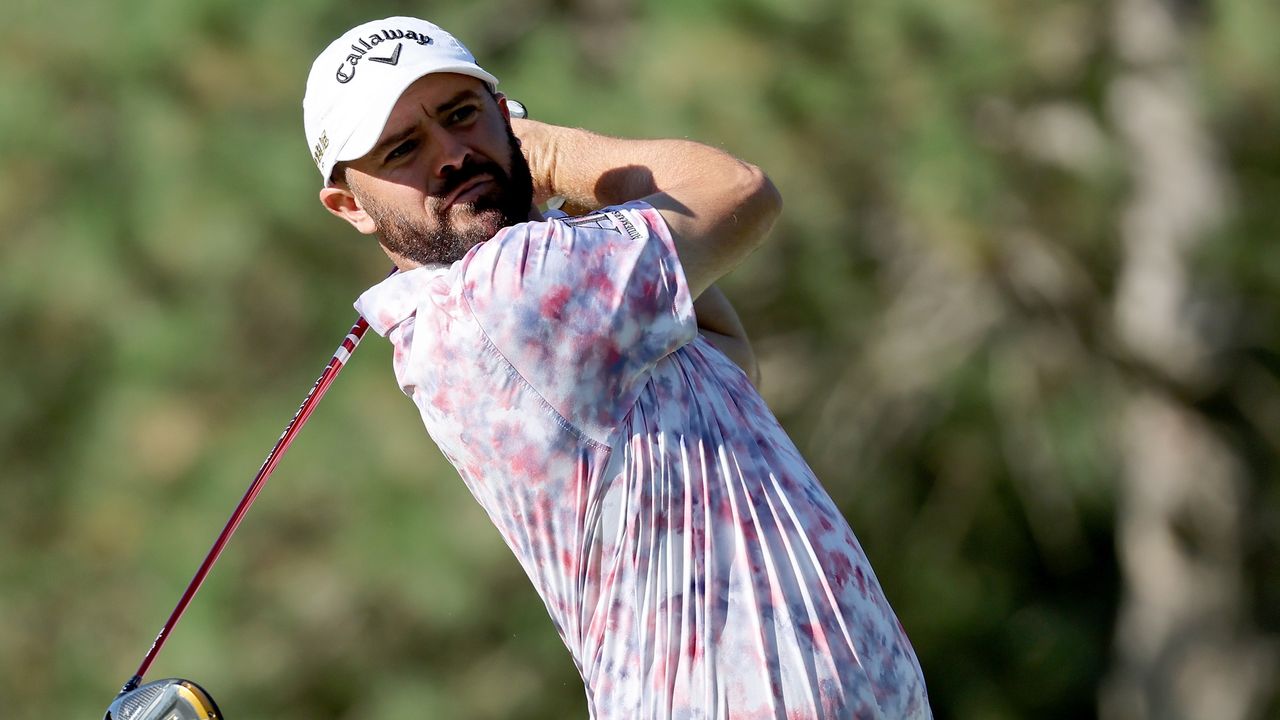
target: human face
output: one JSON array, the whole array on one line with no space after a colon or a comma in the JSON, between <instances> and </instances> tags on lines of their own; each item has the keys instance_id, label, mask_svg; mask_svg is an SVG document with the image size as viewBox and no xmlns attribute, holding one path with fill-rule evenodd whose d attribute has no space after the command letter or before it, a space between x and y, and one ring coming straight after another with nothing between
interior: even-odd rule
<instances>
[{"instance_id":1,"label":"human face","mask_svg":"<svg viewBox=\"0 0 1280 720\"><path fill-rule=\"evenodd\" d=\"M504 227L529 219L532 206L532 181L503 106L478 79L456 74L431 74L419 79L400 97L373 151L346 166L345 177L352 196L371 221L385 250L394 258L418 264L451 263L461 258L474 245L490 238Z\"/></svg>"}]
</instances>

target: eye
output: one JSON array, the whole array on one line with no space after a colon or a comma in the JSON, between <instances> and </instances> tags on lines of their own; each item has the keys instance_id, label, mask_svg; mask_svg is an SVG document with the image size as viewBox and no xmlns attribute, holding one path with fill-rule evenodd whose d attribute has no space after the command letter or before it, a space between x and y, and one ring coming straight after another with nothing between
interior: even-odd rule
<instances>
[{"instance_id":1,"label":"eye","mask_svg":"<svg viewBox=\"0 0 1280 720\"><path fill-rule=\"evenodd\" d=\"M384 164L388 163L405 156L412 152L417 147L418 141L414 139L404 141L398 145L387 154L384 159Z\"/></svg>"},{"instance_id":2,"label":"eye","mask_svg":"<svg viewBox=\"0 0 1280 720\"><path fill-rule=\"evenodd\" d=\"M473 105L464 105L450 112L447 119L450 124L458 124L466 121L473 117L478 111L477 107Z\"/></svg>"}]
</instances>

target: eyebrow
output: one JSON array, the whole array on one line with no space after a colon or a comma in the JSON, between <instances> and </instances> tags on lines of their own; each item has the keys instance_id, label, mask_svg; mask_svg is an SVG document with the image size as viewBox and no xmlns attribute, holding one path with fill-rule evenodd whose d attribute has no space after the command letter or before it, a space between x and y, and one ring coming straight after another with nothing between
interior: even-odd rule
<instances>
[{"instance_id":1,"label":"eyebrow","mask_svg":"<svg viewBox=\"0 0 1280 720\"><path fill-rule=\"evenodd\" d=\"M408 138L417 128L416 122L382 141L372 150L367 154L372 158L377 159L381 156L388 150Z\"/></svg>"},{"instance_id":2,"label":"eyebrow","mask_svg":"<svg viewBox=\"0 0 1280 720\"><path fill-rule=\"evenodd\" d=\"M412 135L417 128L417 123L415 122L381 141L367 154L372 157L380 156ZM480 97L473 89L466 89L459 92L449 99L435 107L434 112L428 112L432 116L437 116L443 114L451 108L462 103Z\"/></svg>"}]
</instances>

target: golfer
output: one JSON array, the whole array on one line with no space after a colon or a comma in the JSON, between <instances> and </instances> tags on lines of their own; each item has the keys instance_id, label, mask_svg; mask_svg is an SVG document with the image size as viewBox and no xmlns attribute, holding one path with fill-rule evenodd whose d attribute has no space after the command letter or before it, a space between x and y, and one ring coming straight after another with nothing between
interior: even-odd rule
<instances>
[{"instance_id":1,"label":"golfer","mask_svg":"<svg viewBox=\"0 0 1280 720\"><path fill-rule=\"evenodd\" d=\"M394 346L395 379L419 409L427 430L492 520L537 589L584 681L591 715L600 720L929 718L930 712L919 663L850 527L753 387L754 361L737 317L713 284L761 244L780 210L780 196L761 170L715 149L688 141L619 139L512 117L511 105L465 47L443 29L421 19L393 17L357 26L337 39L315 59L303 101L308 147L324 181L319 197L325 209L376 240L401 271L363 293L355 307ZM576 216L536 209L551 196L561 196Z\"/></svg>"}]
</instances>

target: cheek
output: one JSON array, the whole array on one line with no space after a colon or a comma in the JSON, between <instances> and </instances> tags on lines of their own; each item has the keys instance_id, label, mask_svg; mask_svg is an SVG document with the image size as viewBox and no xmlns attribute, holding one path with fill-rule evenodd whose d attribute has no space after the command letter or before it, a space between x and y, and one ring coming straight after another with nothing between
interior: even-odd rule
<instances>
[{"instance_id":1,"label":"cheek","mask_svg":"<svg viewBox=\"0 0 1280 720\"><path fill-rule=\"evenodd\" d=\"M495 114L485 125L482 133L473 146L488 159L498 164L509 171L510 141L506 124L501 116Z\"/></svg>"},{"instance_id":2,"label":"cheek","mask_svg":"<svg viewBox=\"0 0 1280 720\"><path fill-rule=\"evenodd\" d=\"M410 212L417 208L421 208L430 198L419 188L407 184L395 183L390 183L380 197L380 204L384 207L401 213Z\"/></svg>"}]
</instances>

